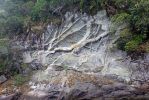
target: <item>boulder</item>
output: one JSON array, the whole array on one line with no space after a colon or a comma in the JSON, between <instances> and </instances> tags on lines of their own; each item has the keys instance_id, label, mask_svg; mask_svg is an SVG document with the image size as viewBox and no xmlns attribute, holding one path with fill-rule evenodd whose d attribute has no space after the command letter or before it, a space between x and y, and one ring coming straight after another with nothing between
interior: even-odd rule
<instances>
[{"instance_id":1,"label":"boulder","mask_svg":"<svg viewBox=\"0 0 149 100\"><path fill-rule=\"evenodd\" d=\"M40 91L31 91L29 92L21 97L21 98L18 99L21 100L66 100L64 99L63 99L65 95L64 96L63 92L57 91L48 92Z\"/></svg>"},{"instance_id":2,"label":"boulder","mask_svg":"<svg viewBox=\"0 0 149 100\"><path fill-rule=\"evenodd\" d=\"M0 96L0 100L12 100L15 95L16 94L12 94L7 96L4 95Z\"/></svg>"},{"instance_id":3,"label":"boulder","mask_svg":"<svg viewBox=\"0 0 149 100\"><path fill-rule=\"evenodd\" d=\"M127 85L122 83L115 83L111 86L116 90L122 90L127 89Z\"/></svg>"},{"instance_id":4,"label":"boulder","mask_svg":"<svg viewBox=\"0 0 149 100\"><path fill-rule=\"evenodd\" d=\"M116 97L120 97L133 95L129 92L124 90L118 90L120 91L115 91L110 94L111 96Z\"/></svg>"},{"instance_id":5,"label":"boulder","mask_svg":"<svg viewBox=\"0 0 149 100\"><path fill-rule=\"evenodd\" d=\"M6 79L5 75L1 75L0 78L0 84L1 84L6 81L7 81L7 77Z\"/></svg>"},{"instance_id":6,"label":"boulder","mask_svg":"<svg viewBox=\"0 0 149 100\"><path fill-rule=\"evenodd\" d=\"M48 100L48 94L42 91L32 91L28 92L28 93L21 96L20 100Z\"/></svg>"},{"instance_id":7,"label":"boulder","mask_svg":"<svg viewBox=\"0 0 149 100\"><path fill-rule=\"evenodd\" d=\"M21 95L21 93L13 93L15 94L8 95L4 95L0 96L0 100L22 100L20 99L19 99Z\"/></svg>"}]
</instances>

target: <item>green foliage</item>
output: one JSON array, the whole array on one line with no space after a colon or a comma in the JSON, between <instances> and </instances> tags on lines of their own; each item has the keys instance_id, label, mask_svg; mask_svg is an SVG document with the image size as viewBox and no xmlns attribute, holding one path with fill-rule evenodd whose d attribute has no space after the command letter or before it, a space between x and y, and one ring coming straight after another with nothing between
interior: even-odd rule
<instances>
[{"instance_id":1,"label":"green foliage","mask_svg":"<svg viewBox=\"0 0 149 100\"><path fill-rule=\"evenodd\" d=\"M5 71L7 69L8 61L9 63L8 59L8 55L6 54L0 54L0 73Z\"/></svg>"},{"instance_id":2,"label":"green foliage","mask_svg":"<svg viewBox=\"0 0 149 100\"><path fill-rule=\"evenodd\" d=\"M136 0L131 0L127 1L123 0L116 0L115 2L115 6L116 5L118 9L118 13L112 18L116 20L112 20L115 22L125 22L129 24L131 28L132 31L135 31L135 33L144 34L148 34L149 30L149 19L148 15L149 17L148 11L149 13L149 4L148 0L140 0L142 1L138 0L140 1Z\"/></svg>"},{"instance_id":3,"label":"green foliage","mask_svg":"<svg viewBox=\"0 0 149 100\"><path fill-rule=\"evenodd\" d=\"M24 24L25 20L24 22L24 15L25 17L27 13L26 13L25 9L28 9L24 6L25 2L21 1L13 0L10 1L10 0L6 1L5 1L3 9L4 9L4 12L2 13L0 13L1 17L0 18L0 26L1 26L0 30L1 28L0 33L3 34L9 35L23 33Z\"/></svg>"},{"instance_id":4,"label":"green foliage","mask_svg":"<svg viewBox=\"0 0 149 100\"><path fill-rule=\"evenodd\" d=\"M137 48L139 44L138 41L132 40L133 41L128 41L130 42L126 43L125 48L126 51L135 51Z\"/></svg>"},{"instance_id":5,"label":"green foliage","mask_svg":"<svg viewBox=\"0 0 149 100\"><path fill-rule=\"evenodd\" d=\"M46 11L45 7L47 3L46 0L37 0L37 3L36 1L35 5L32 10L31 15L33 21L37 21L43 19L41 18L45 16L42 16L42 13L45 9Z\"/></svg>"},{"instance_id":6,"label":"green foliage","mask_svg":"<svg viewBox=\"0 0 149 100\"><path fill-rule=\"evenodd\" d=\"M23 15L26 16L30 16L32 13L31 12L34 6L34 2L32 1L28 1L30 2L24 2L26 3L22 4L21 9L23 11Z\"/></svg>"},{"instance_id":7,"label":"green foliage","mask_svg":"<svg viewBox=\"0 0 149 100\"><path fill-rule=\"evenodd\" d=\"M140 44L141 43L137 41L133 38L141 35L145 35L147 36L141 40L143 41L149 39L149 11L149 1L147 0L6 0L2 2L3 4L2 6L5 11L0 11L0 34L1 38L4 34L14 34L24 33L26 28L30 23L39 22L47 22L47 21L50 17L52 13L53 9L60 8L58 7L64 6L66 9L74 4L78 6L76 7L82 12L86 12L90 14L95 14L98 10L102 9L106 9L108 13L109 15L111 11L115 13L111 14L111 15L115 14L116 15L112 16L112 21L117 25L125 23L127 24L129 28L121 31L121 37L118 45L122 47L119 48L122 48L128 51L130 47L134 48ZM124 44L122 45L119 44Z\"/></svg>"},{"instance_id":8,"label":"green foliage","mask_svg":"<svg viewBox=\"0 0 149 100\"><path fill-rule=\"evenodd\" d=\"M130 15L128 13L122 12L124 13L117 14L112 17L112 21L116 24L122 24L128 22L129 22L130 18Z\"/></svg>"},{"instance_id":9,"label":"green foliage","mask_svg":"<svg viewBox=\"0 0 149 100\"><path fill-rule=\"evenodd\" d=\"M149 13L149 1L147 0L140 0L140 2L138 2L133 6L130 8L131 17L130 24L135 27L133 28L138 32L142 34L149 34L148 31L149 33L149 16L148 18L149 14L148 11Z\"/></svg>"},{"instance_id":10,"label":"green foliage","mask_svg":"<svg viewBox=\"0 0 149 100\"><path fill-rule=\"evenodd\" d=\"M122 38L125 38L130 37L128 38L132 37L133 34L131 32L129 28L127 28L123 29L120 33L120 37Z\"/></svg>"},{"instance_id":11,"label":"green foliage","mask_svg":"<svg viewBox=\"0 0 149 100\"><path fill-rule=\"evenodd\" d=\"M104 8L104 3L108 0L82 0L78 1L80 2L80 9L82 12L86 12L90 14L95 13L99 10L99 9Z\"/></svg>"},{"instance_id":12,"label":"green foliage","mask_svg":"<svg viewBox=\"0 0 149 100\"><path fill-rule=\"evenodd\" d=\"M117 25L125 23L127 23L127 26L130 28L126 30L123 30L121 33L121 41L118 41L118 45L122 47L121 48L127 51L135 51L141 43L149 39L149 12L149 1L147 0L112 0L114 4L110 6L115 6L117 9L117 14L113 16L112 17L112 21ZM131 33L135 33L131 35L128 34ZM122 43L123 45L120 44ZM123 40L122 38L123 36Z\"/></svg>"},{"instance_id":13,"label":"green foliage","mask_svg":"<svg viewBox=\"0 0 149 100\"><path fill-rule=\"evenodd\" d=\"M2 37L1 39L0 37L0 73L2 73L6 71L7 69L7 67L10 62L8 56L9 51L8 50L8 44L9 42L7 38Z\"/></svg>"},{"instance_id":14,"label":"green foliage","mask_svg":"<svg viewBox=\"0 0 149 100\"><path fill-rule=\"evenodd\" d=\"M0 13L0 38L2 38L5 34L5 30L6 32L5 27L6 26L4 26L6 22L6 20L4 16L4 13Z\"/></svg>"},{"instance_id":15,"label":"green foliage","mask_svg":"<svg viewBox=\"0 0 149 100\"><path fill-rule=\"evenodd\" d=\"M146 37L145 35L140 34L140 35L132 33L129 28L123 28L125 29L121 30L120 35L120 37L117 42L117 47L122 50L129 51L133 51L137 50L138 46L143 42Z\"/></svg>"},{"instance_id":16,"label":"green foliage","mask_svg":"<svg viewBox=\"0 0 149 100\"><path fill-rule=\"evenodd\" d=\"M121 50L125 50L125 46L128 40L127 38L119 38L117 41L117 48Z\"/></svg>"},{"instance_id":17,"label":"green foliage","mask_svg":"<svg viewBox=\"0 0 149 100\"><path fill-rule=\"evenodd\" d=\"M133 33L131 33L130 29L126 27L127 28L122 29L120 32L120 37L117 41L117 48L123 50L125 50L125 46L127 42L128 42L132 39L133 35Z\"/></svg>"},{"instance_id":18,"label":"green foliage","mask_svg":"<svg viewBox=\"0 0 149 100\"><path fill-rule=\"evenodd\" d=\"M12 17L8 17L7 21L6 19L5 28L7 33L9 34L16 33L17 34L23 32L23 26L24 20L23 22L23 17L17 16L10 16Z\"/></svg>"},{"instance_id":19,"label":"green foliage","mask_svg":"<svg viewBox=\"0 0 149 100\"><path fill-rule=\"evenodd\" d=\"M6 68L6 62L3 62L1 59L0 62L0 72L3 72Z\"/></svg>"},{"instance_id":20,"label":"green foliage","mask_svg":"<svg viewBox=\"0 0 149 100\"><path fill-rule=\"evenodd\" d=\"M0 38L0 46L4 46L7 47L9 42L8 39L9 38Z\"/></svg>"},{"instance_id":21,"label":"green foliage","mask_svg":"<svg viewBox=\"0 0 149 100\"><path fill-rule=\"evenodd\" d=\"M20 74L18 74L14 76L14 85L19 86L23 84L29 80L30 79Z\"/></svg>"},{"instance_id":22,"label":"green foliage","mask_svg":"<svg viewBox=\"0 0 149 100\"><path fill-rule=\"evenodd\" d=\"M144 37L142 35L138 35L136 36L130 41L126 43L125 48L126 51L135 51L138 47L140 43L142 43Z\"/></svg>"},{"instance_id":23,"label":"green foliage","mask_svg":"<svg viewBox=\"0 0 149 100\"><path fill-rule=\"evenodd\" d=\"M82 9L80 9L82 13L83 8L84 0L80 0L80 7Z\"/></svg>"}]
</instances>

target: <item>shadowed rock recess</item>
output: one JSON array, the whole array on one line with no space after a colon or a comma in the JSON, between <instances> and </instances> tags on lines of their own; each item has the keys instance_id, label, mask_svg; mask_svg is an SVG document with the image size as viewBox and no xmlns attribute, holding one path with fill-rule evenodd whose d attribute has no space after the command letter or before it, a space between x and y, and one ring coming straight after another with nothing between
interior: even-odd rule
<instances>
[{"instance_id":1,"label":"shadowed rock recess","mask_svg":"<svg viewBox=\"0 0 149 100\"><path fill-rule=\"evenodd\" d=\"M142 84L137 81L141 82L145 79L148 80L149 76L148 72L142 74L144 70L136 70L141 63L133 62L130 57L129 59L126 53L115 48L115 42L119 37L119 32L123 27L123 25L116 28L116 32L112 32L112 24L108 18L105 10L99 11L96 15L90 16L86 14L67 12L65 15L65 19L60 26L56 26L51 23L47 27L46 31L42 37L43 39L42 44L43 50L27 50L23 52L23 62L28 64L29 63L34 64L35 61L41 64L41 66L47 66L46 70L39 70L35 72L28 83L29 87L29 91L25 93L15 93L11 95L4 95L0 97L0 100L149 100L149 85L142 83ZM148 54L143 59L142 61L148 61ZM28 48L28 44L24 43L24 49ZM22 46L20 42L20 49Z\"/></svg>"}]
</instances>

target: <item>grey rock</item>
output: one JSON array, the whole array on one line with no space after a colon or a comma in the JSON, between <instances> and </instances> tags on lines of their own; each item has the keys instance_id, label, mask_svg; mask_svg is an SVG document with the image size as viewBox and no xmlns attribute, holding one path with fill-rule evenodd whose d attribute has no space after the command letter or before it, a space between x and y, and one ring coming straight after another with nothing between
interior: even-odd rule
<instances>
[{"instance_id":1,"label":"grey rock","mask_svg":"<svg viewBox=\"0 0 149 100\"><path fill-rule=\"evenodd\" d=\"M4 95L0 96L0 100L12 100L15 95L13 94L11 95L6 96Z\"/></svg>"},{"instance_id":2,"label":"grey rock","mask_svg":"<svg viewBox=\"0 0 149 100\"><path fill-rule=\"evenodd\" d=\"M116 90L122 90L127 89L127 85L126 85L122 83L115 83L111 86Z\"/></svg>"},{"instance_id":3,"label":"grey rock","mask_svg":"<svg viewBox=\"0 0 149 100\"><path fill-rule=\"evenodd\" d=\"M131 100L149 100L149 94L148 96L140 95L141 96L132 97Z\"/></svg>"},{"instance_id":4,"label":"grey rock","mask_svg":"<svg viewBox=\"0 0 149 100\"><path fill-rule=\"evenodd\" d=\"M122 90L118 90L120 91L115 91L109 94L112 95L110 96L117 97L128 96L132 95L130 92Z\"/></svg>"},{"instance_id":5,"label":"grey rock","mask_svg":"<svg viewBox=\"0 0 149 100\"><path fill-rule=\"evenodd\" d=\"M86 95L87 95L87 91L82 91L78 89L73 89L69 94L69 98L80 98Z\"/></svg>"},{"instance_id":6,"label":"grey rock","mask_svg":"<svg viewBox=\"0 0 149 100\"><path fill-rule=\"evenodd\" d=\"M62 88L60 84L56 85L52 84L54 85L50 85L48 93L49 92L56 91L60 91Z\"/></svg>"},{"instance_id":7,"label":"grey rock","mask_svg":"<svg viewBox=\"0 0 149 100\"><path fill-rule=\"evenodd\" d=\"M66 100L92 100L93 98L97 98L99 99L97 100L101 100L98 98L101 98L101 96L105 93L103 91L99 90L99 88L94 85L90 83L77 83L70 91L68 94L67 96L66 94Z\"/></svg>"},{"instance_id":8,"label":"grey rock","mask_svg":"<svg viewBox=\"0 0 149 100\"><path fill-rule=\"evenodd\" d=\"M50 92L38 91L32 91L28 92L25 96L24 94L21 98L18 99L21 100L66 100L64 99L63 99L65 95L65 93L61 91L54 91Z\"/></svg>"},{"instance_id":9,"label":"grey rock","mask_svg":"<svg viewBox=\"0 0 149 100\"><path fill-rule=\"evenodd\" d=\"M41 63L34 61L30 64L30 68L34 70L38 70L43 68L42 67Z\"/></svg>"},{"instance_id":10,"label":"grey rock","mask_svg":"<svg viewBox=\"0 0 149 100\"><path fill-rule=\"evenodd\" d=\"M122 78L115 74L108 74L104 76L105 78L112 79L119 82L125 83L126 81L126 80Z\"/></svg>"},{"instance_id":11,"label":"grey rock","mask_svg":"<svg viewBox=\"0 0 149 100\"><path fill-rule=\"evenodd\" d=\"M94 73L102 72L100 71L105 67L103 66L99 67L98 67L93 70Z\"/></svg>"},{"instance_id":12,"label":"grey rock","mask_svg":"<svg viewBox=\"0 0 149 100\"><path fill-rule=\"evenodd\" d=\"M64 67L61 65L49 65L56 71L60 71L64 70Z\"/></svg>"},{"instance_id":13,"label":"grey rock","mask_svg":"<svg viewBox=\"0 0 149 100\"><path fill-rule=\"evenodd\" d=\"M88 91L82 91L78 89L74 89L68 95L66 95L66 97L65 97L66 99L65 100L92 100L92 98L98 98L102 96L102 94L101 91L98 92L93 92L91 93L91 90L90 93ZM100 100L99 98L98 100ZM91 93L91 94L90 93Z\"/></svg>"},{"instance_id":14,"label":"grey rock","mask_svg":"<svg viewBox=\"0 0 149 100\"><path fill-rule=\"evenodd\" d=\"M48 96L49 94L42 91L31 91L26 94L21 96L20 100L48 100Z\"/></svg>"},{"instance_id":15,"label":"grey rock","mask_svg":"<svg viewBox=\"0 0 149 100\"><path fill-rule=\"evenodd\" d=\"M118 75L112 74L107 74L106 73L105 78L112 79L117 79L118 77Z\"/></svg>"},{"instance_id":16,"label":"grey rock","mask_svg":"<svg viewBox=\"0 0 149 100\"><path fill-rule=\"evenodd\" d=\"M108 97L101 100L115 100L115 98L110 97L108 98Z\"/></svg>"},{"instance_id":17,"label":"grey rock","mask_svg":"<svg viewBox=\"0 0 149 100\"><path fill-rule=\"evenodd\" d=\"M116 80L115 78L116 81L124 83L126 83L128 82L124 79L120 77L119 76Z\"/></svg>"},{"instance_id":18,"label":"grey rock","mask_svg":"<svg viewBox=\"0 0 149 100\"><path fill-rule=\"evenodd\" d=\"M92 91L94 90L88 92L88 96L93 97L99 97L103 96L105 92L101 90Z\"/></svg>"},{"instance_id":19,"label":"grey rock","mask_svg":"<svg viewBox=\"0 0 149 100\"><path fill-rule=\"evenodd\" d=\"M120 90L124 90L127 89L127 85L126 85L122 83L113 83L115 84L107 85L103 85L101 88L101 90L105 91L105 93L110 93L114 91Z\"/></svg>"},{"instance_id":20,"label":"grey rock","mask_svg":"<svg viewBox=\"0 0 149 100\"><path fill-rule=\"evenodd\" d=\"M82 91L88 91L93 90L97 90L98 88L94 85L90 83L79 83L79 82L75 84L73 88L72 86L73 89L78 89Z\"/></svg>"},{"instance_id":21,"label":"grey rock","mask_svg":"<svg viewBox=\"0 0 149 100\"><path fill-rule=\"evenodd\" d=\"M20 99L19 99L21 95L21 93L17 93L9 95L4 95L0 96L0 100L22 100Z\"/></svg>"},{"instance_id":22,"label":"grey rock","mask_svg":"<svg viewBox=\"0 0 149 100\"><path fill-rule=\"evenodd\" d=\"M113 86L109 85L103 85L101 88L101 90L107 92L105 93L109 93L116 90L115 89Z\"/></svg>"},{"instance_id":23,"label":"grey rock","mask_svg":"<svg viewBox=\"0 0 149 100\"><path fill-rule=\"evenodd\" d=\"M149 62L149 54L145 54L146 56L145 57L148 62Z\"/></svg>"},{"instance_id":24,"label":"grey rock","mask_svg":"<svg viewBox=\"0 0 149 100\"><path fill-rule=\"evenodd\" d=\"M7 79L5 76L6 75L1 75L0 78L0 84L8 80Z\"/></svg>"}]
</instances>

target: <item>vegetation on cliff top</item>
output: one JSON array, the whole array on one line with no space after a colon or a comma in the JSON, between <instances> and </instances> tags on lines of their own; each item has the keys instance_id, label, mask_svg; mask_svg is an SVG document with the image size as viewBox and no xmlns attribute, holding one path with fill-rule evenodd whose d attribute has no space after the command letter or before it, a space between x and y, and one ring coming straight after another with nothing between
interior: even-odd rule
<instances>
[{"instance_id":1,"label":"vegetation on cliff top","mask_svg":"<svg viewBox=\"0 0 149 100\"><path fill-rule=\"evenodd\" d=\"M112 17L114 23L118 24L117 25L125 23L127 24L127 27L125 28L121 31L123 35L126 34L128 35L124 36L121 36L119 43L121 42L123 43L123 47L122 48L127 51L137 51L137 50L142 52L148 52L144 49L143 51L140 47L141 44L147 41L148 41L149 37L149 12L149 1L147 0L128 0L119 0L115 1L116 8L117 10L116 14ZM121 45L120 43L119 47Z\"/></svg>"},{"instance_id":2,"label":"vegetation on cliff top","mask_svg":"<svg viewBox=\"0 0 149 100\"><path fill-rule=\"evenodd\" d=\"M128 51L135 51L140 45L141 44L147 41L148 41L149 37L149 8L149 1L147 0L0 0L2 5L1 6L4 10L5 11L0 12L0 32L1 36L5 35L20 34L24 34L28 31L29 31L32 24L37 23L35 24L42 22L42 23L49 22L52 17L62 17L63 13L62 9L63 10L64 10L74 5L76 9L81 12L86 12L90 14L95 14L98 10L102 9L106 9L108 16L110 16L115 24L118 25L124 23L128 24L127 25L127 32L126 29L122 30L123 34L131 34L131 36L120 37L123 39L120 39L118 47L121 49ZM137 38L135 37L140 38L141 41L135 40ZM122 43L123 45L120 44Z\"/></svg>"}]
</instances>

